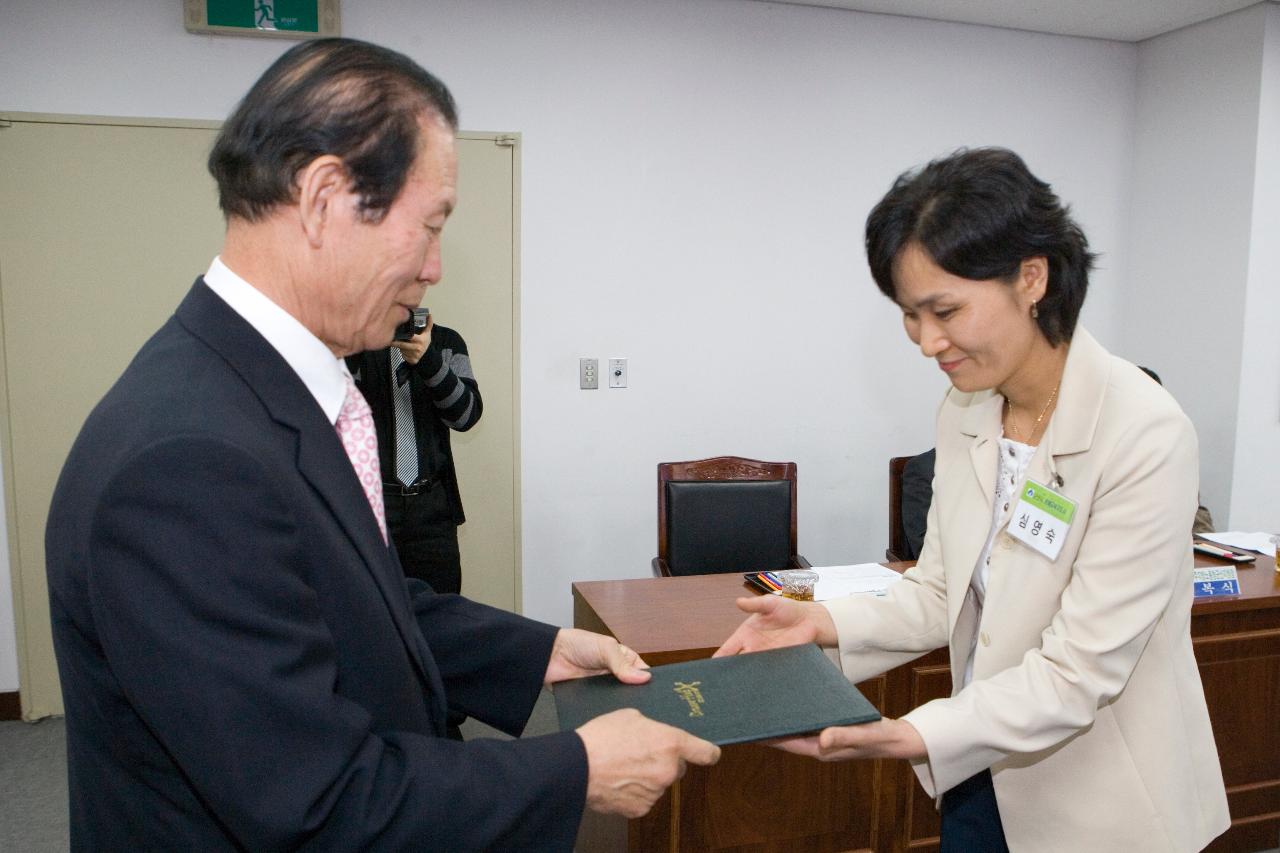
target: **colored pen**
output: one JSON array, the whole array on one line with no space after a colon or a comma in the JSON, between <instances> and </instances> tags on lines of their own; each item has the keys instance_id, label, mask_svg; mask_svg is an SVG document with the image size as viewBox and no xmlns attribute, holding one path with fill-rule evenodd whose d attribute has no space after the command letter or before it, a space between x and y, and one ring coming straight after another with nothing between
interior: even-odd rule
<instances>
[{"instance_id":1,"label":"colored pen","mask_svg":"<svg viewBox=\"0 0 1280 853\"><path fill-rule=\"evenodd\" d=\"M1201 542L1197 542L1195 547L1202 552L1228 559L1238 560L1245 559L1248 555L1239 553L1220 547Z\"/></svg>"},{"instance_id":2,"label":"colored pen","mask_svg":"<svg viewBox=\"0 0 1280 853\"><path fill-rule=\"evenodd\" d=\"M768 585L777 591L784 589L784 584L771 572L765 571L758 574L765 582Z\"/></svg>"}]
</instances>

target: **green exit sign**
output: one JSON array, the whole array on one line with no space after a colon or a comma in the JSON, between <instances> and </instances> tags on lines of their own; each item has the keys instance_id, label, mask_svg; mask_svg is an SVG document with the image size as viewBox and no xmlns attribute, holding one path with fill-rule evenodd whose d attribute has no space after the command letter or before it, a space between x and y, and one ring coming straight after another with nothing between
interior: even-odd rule
<instances>
[{"instance_id":1,"label":"green exit sign","mask_svg":"<svg viewBox=\"0 0 1280 853\"><path fill-rule=\"evenodd\" d=\"M191 32L302 39L340 35L339 0L184 0L184 15L186 29Z\"/></svg>"}]
</instances>

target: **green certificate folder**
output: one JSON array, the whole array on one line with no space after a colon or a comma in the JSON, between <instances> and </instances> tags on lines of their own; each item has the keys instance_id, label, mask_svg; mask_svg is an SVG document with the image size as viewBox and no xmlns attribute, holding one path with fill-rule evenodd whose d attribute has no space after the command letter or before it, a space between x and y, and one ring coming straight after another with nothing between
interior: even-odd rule
<instances>
[{"instance_id":1,"label":"green certificate folder","mask_svg":"<svg viewBox=\"0 0 1280 853\"><path fill-rule=\"evenodd\" d=\"M718 745L733 744L814 732L830 726L866 723L880 719L880 714L814 644L725 657L703 659L653 667L651 680L643 685L624 685L611 674L560 682L553 687L561 730L574 729L595 717L625 707L635 708L648 717L683 729Z\"/></svg>"}]
</instances>

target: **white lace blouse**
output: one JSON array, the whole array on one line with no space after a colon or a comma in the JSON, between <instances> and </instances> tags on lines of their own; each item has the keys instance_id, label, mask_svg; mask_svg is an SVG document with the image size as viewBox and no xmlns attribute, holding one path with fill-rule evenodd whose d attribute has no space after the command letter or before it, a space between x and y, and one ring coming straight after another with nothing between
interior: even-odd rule
<instances>
[{"instance_id":1,"label":"white lace blouse","mask_svg":"<svg viewBox=\"0 0 1280 853\"><path fill-rule=\"evenodd\" d=\"M980 626L982 610L989 570L990 556L996 537L1009 521L1015 501L1015 490L1037 448L1001 436L995 496L992 508L992 522L986 542L980 554L971 578L970 589L977 604ZM978 632L976 630L967 655L962 687L968 685L971 680Z\"/></svg>"}]
</instances>

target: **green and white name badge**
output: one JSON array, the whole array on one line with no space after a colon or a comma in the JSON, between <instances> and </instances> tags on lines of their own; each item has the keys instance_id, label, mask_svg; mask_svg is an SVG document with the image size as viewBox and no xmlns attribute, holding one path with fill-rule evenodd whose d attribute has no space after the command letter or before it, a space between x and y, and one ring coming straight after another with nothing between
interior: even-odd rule
<instances>
[{"instance_id":1,"label":"green and white name badge","mask_svg":"<svg viewBox=\"0 0 1280 853\"><path fill-rule=\"evenodd\" d=\"M1009 534L1051 560L1056 560L1072 523L1077 506L1074 502L1044 485L1028 479L1024 485L1020 499L1016 506L1007 528Z\"/></svg>"}]
</instances>

